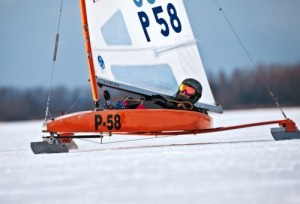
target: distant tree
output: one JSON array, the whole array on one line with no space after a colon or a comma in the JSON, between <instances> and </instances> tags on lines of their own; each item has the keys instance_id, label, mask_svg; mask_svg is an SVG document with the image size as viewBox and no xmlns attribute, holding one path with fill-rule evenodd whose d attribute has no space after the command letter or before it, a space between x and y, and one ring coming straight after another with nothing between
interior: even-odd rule
<instances>
[{"instance_id":1,"label":"distant tree","mask_svg":"<svg viewBox=\"0 0 300 204\"><path fill-rule=\"evenodd\" d=\"M284 106L300 106L300 95L297 89L300 85L300 63L295 65L259 65L258 70L248 69L235 69L227 78L223 71L219 73L218 80L215 79L209 80L216 99L224 108L229 109L258 107L273 107L274 103L270 94L264 83L264 81L272 91L275 96L278 97L278 101Z\"/></svg>"},{"instance_id":2,"label":"distant tree","mask_svg":"<svg viewBox=\"0 0 300 204\"><path fill-rule=\"evenodd\" d=\"M220 72L217 76L213 75L209 75L210 85L215 97L216 101L222 105L224 109L250 108L255 107L274 107L274 103L259 75L260 73L282 106L300 106L300 96L299 92L300 82L300 63L293 65L259 65L259 71L252 69L236 69L231 73ZM0 90L0 121L24 120L43 119L45 116L46 105L49 91L43 88L35 88L24 90L7 87L2 87ZM92 110L94 106L91 96L91 89L87 88L70 89L63 87L56 87L51 90L50 110L51 116L55 117L63 113L68 113L85 110ZM119 92L111 90L111 95L122 96Z\"/></svg>"},{"instance_id":3,"label":"distant tree","mask_svg":"<svg viewBox=\"0 0 300 204\"><path fill-rule=\"evenodd\" d=\"M45 117L45 113L48 95L48 90L41 88L36 88L25 90L15 89L17 88L2 87L4 88L0 88L0 121L25 120L43 119ZM55 87L51 92L50 108L50 112L53 116L57 116L64 112L68 111L70 112L82 110L90 110L93 104L90 99L87 95L86 89L80 89L70 90L63 87Z\"/></svg>"}]
</instances>

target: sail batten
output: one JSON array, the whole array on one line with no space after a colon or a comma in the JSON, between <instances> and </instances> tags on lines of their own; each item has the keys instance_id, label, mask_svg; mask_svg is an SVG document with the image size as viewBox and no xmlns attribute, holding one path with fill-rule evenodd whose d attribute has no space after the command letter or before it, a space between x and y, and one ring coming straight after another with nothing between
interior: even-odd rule
<instances>
[{"instance_id":1,"label":"sail batten","mask_svg":"<svg viewBox=\"0 0 300 204\"><path fill-rule=\"evenodd\" d=\"M138 48L140 47L124 46L112 46L108 48L97 48L93 49L93 51L98 52L125 52L144 51L150 51L155 53L156 55L176 49L187 46L189 46L197 44L197 40L195 39L178 44L168 45L163 46L151 47L145 47L147 48L142 47Z\"/></svg>"}]
</instances>

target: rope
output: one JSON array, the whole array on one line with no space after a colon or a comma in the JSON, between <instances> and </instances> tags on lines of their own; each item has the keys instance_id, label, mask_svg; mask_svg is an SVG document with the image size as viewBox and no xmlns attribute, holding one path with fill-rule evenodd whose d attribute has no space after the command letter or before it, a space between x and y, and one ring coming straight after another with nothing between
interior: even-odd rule
<instances>
[{"instance_id":1,"label":"rope","mask_svg":"<svg viewBox=\"0 0 300 204\"><path fill-rule=\"evenodd\" d=\"M62 11L63 4L63 0L61 0L60 11L58 22L56 38L55 39L55 44L53 58L52 69L50 82L48 96L46 107L45 116L45 121L46 121L48 117L48 113L49 114L51 118L51 114L49 110L51 94L53 79L55 67L56 58L57 54L59 39L60 24Z\"/></svg>"},{"instance_id":2,"label":"rope","mask_svg":"<svg viewBox=\"0 0 300 204\"><path fill-rule=\"evenodd\" d=\"M220 11L230 27L234 34L244 51L246 55L247 55L251 62L253 67L257 72L265 87L269 93L272 98L273 101L279 109L284 117L284 118L288 118L287 117L280 105L277 99L278 99L273 93L271 89L267 83L261 72L257 67L253 59L248 51L242 41L238 35L236 31L230 22L223 10L219 4L217 0L215 0L215 2Z\"/></svg>"},{"instance_id":3,"label":"rope","mask_svg":"<svg viewBox=\"0 0 300 204\"><path fill-rule=\"evenodd\" d=\"M176 103L179 108L187 110L192 110L194 106L193 105L191 102L187 101L182 101L170 100L170 102ZM186 103L188 106L189 107L186 107Z\"/></svg>"}]
</instances>

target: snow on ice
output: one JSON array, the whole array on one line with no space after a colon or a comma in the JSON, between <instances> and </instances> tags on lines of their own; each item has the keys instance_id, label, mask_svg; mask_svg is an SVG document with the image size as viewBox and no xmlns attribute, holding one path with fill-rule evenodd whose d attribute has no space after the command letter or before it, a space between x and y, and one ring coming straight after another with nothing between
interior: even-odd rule
<instances>
[{"instance_id":1,"label":"snow on ice","mask_svg":"<svg viewBox=\"0 0 300 204\"><path fill-rule=\"evenodd\" d=\"M265 126L208 134L158 138L151 139L131 136L113 136L104 138L104 144L99 144L99 140L76 140L80 149L62 154L50 154L34 155L30 149L30 141L41 141L41 131L42 121L28 121L24 122L9 122L0 123L0 203L6 204L63 203L120 203L124 204L129 203L232 203L236 204L269 203L275 204L300 203L300 140L274 141L270 133L270 128L277 125ZM213 115L216 127L220 126L233 125L269 120L281 119L283 115L276 109L255 109L251 110L228 111L221 115ZM300 126L300 108L286 108L286 114Z\"/></svg>"}]
</instances>

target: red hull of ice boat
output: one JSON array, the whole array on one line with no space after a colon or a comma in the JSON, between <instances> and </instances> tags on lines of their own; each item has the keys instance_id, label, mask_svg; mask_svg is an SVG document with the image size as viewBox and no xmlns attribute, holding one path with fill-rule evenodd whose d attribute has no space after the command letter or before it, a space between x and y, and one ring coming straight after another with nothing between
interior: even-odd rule
<instances>
[{"instance_id":1,"label":"red hull of ice boat","mask_svg":"<svg viewBox=\"0 0 300 204\"><path fill-rule=\"evenodd\" d=\"M82 132L119 133L147 133L179 131L185 131L209 129L213 127L213 119L207 115L199 112L180 110L158 109L128 109L124 110L112 110L90 111L79 112L58 117L47 122L47 132L53 132L57 133L66 132Z\"/></svg>"}]
</instances>

